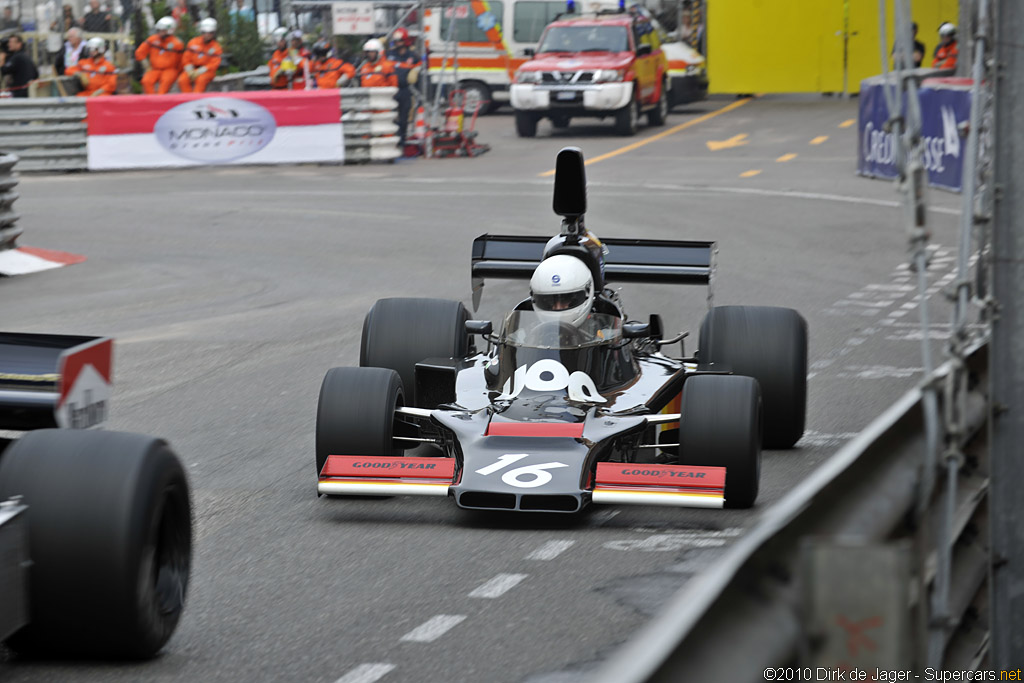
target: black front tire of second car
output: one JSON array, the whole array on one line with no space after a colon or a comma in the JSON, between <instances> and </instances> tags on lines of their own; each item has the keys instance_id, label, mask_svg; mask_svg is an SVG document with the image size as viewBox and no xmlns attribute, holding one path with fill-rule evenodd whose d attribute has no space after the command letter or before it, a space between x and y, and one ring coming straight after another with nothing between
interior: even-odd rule
<instances>
[{"instance_id":1,"label":"black front tire of second car","mask_svg":"<svg viewBox=\"0 0 1024 683\"><path fill-rule=\"evenodd\" d=\"M515 123L517 137L532 138L536 136L538 122L538 118L533 112L521 111L517 110L515 113Z\"/></svg>"},{"instance_id":2,"label":"black front tire of second car","mask_svg":"<svg viewBox=\"0 0 1024 683\"><path fill-rule=\"evenodd\" d=\"M398 373L391 369L364 367L341 367L329 369L321 385L317 411L315 445L317 474L319 475L329 455L401 456L403 451L395 442L395 409L404 405L402 380Z\"/></svg>"},{"instance_id":3,"label":"black front tire of second car","mask_svg":"<svg viewBox=\"0 0 1024 683\"><path fill-rule=\"evenodd\" d=\"M636 134L639 128L639 107L635 93L635 85L633 83L634 93L628 104L615 112L615 129L618 134L625 136L632 136Z\"/></svg>"},{"instance_id":4,"label":"black front tire of second car","mask_svg":"<svg viewBox=\"0 0 1024 683\"><path fill-rule=\"evenodd\" d=\"M762 411L760 390L756 380L750 377L730 375L698 375L687 380L683 388L681 404L679 465L726 467L725 506L729 508L750 508L756 500L759 489L761 450Z\"/></svg>"}]
</instances>

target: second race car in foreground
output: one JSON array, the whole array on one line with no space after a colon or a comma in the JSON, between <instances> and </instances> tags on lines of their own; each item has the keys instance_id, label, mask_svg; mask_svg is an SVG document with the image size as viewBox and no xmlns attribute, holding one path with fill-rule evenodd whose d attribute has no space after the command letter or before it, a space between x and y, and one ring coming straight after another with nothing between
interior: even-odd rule
<instances>
[{"instance_id":1,"label":"second race car in foreground","mask_svg":"<svg viewBox=\"0 0 1024 683\"><path fill-rule=\"evenodd\" d=\"M686 335L664 339L657 314L645 322L631 321L607 281L711 285L716 248L713 242L624 239L597 240L583 225L586 197L583 155L575 148L561 150L556 163L554 210L564 218L561 234L553 238L485 235L474 241L472 268L476 304L485 278L530 278L532 295L506 314L496 335L490 321L471 320L461 302L434 299L383 299L374 304L364 321L359 368L331 368L321 385L316 426L317 493L328 495L431 495L452 497L459 508L574 513L593 503L628 503L706 507L751 507L758 496L761 448L789 448L803 435L806 402L807 326L794 309L741 306L712 307L701 327L696 356L673 358L664 352ZM483 351L474 349L477 336L487 343Z\"/></svg>"}]
</instances>

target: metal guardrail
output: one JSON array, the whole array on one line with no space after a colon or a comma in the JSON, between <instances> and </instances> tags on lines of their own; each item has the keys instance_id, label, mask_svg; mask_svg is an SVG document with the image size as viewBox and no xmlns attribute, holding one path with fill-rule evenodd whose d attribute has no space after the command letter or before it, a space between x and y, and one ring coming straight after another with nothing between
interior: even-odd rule
<instances>
[{"instance_id":1,"label":"metal guardrail","mask_svg":"<svg viewBox=\"0 0 1024 683\"><path fill-rule=\"evenodd\" d=\"M18 180L13 168L20 161L17 156L9 154L0 154L0 251L13 248L17 239L22 234L22 227L15 225L20 216L13 210L13 204L19 196L15 190Z\"/></svg>"},{"instance_id":2,"label":"metal guardrail","mask_svg":"<svg viewBox=\"0 0 1024 683\"><path fill-rule=\"evenodd\" d=\"M15 152L20 159L18 171L62 171L83 170L87 169L86 126L86 105L84 99L72 97L68 98L12 98L0 100L0 152Z\"/></svg>"},{"instance_id":3,"label":"metal guardrail","mask_svg":"<svg viewBox=\"0 0 1024 683\"><path fill-rule=\"evenodd\" d=\"M987 428L988 424L988 342L972 348L966 361L971 385L965 401L966 426L958 440L966 457L959 463L952 538L953 552L947 615L933 615L928 598L935 579L938 554L935 541L946 514L944 467L938 469L932 499L919 501L925 467L924 393L919 387L905 396L779 502L766 511L759 524L675 595L660 614L622 648L594 679L595 683L642 683L692 681L765 681L767 668L799 666L812 673L821 667L837 670L924 670L929 630L939 623L945 631L943 670L970 670L987 663L988 491ZM941 382L953 371L952 362L939 369L929 381ZM940 391L940 410L948 410L946 395Z\"/></svg>"}]
</instances>

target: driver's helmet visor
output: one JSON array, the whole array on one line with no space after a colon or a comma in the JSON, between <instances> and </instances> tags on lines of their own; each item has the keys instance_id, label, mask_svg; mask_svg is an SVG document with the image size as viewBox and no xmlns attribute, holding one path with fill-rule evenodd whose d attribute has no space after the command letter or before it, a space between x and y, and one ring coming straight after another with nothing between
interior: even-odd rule
<instances>
[{"instance_id":1,"label":"driver's helmet visor","mask_svg":"<svg viewBox=\"0 0 1024 683\"><path fill-rule=\"evenodd\" d=\"M584 290L570 292L561 292L550 294L545 294L533 293L532 299L535 310L550 311L564 311L572 309L582 305L588 301L588 293Z\"/></svg>"}]
</instances>

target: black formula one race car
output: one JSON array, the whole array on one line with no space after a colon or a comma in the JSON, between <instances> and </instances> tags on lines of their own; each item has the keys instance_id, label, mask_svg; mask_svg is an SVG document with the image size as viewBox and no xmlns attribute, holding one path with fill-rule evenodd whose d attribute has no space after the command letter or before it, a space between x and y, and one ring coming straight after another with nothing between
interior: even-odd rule
<instances>
[{"instance_id":1,"label":"black formula one race car","mask_svg":"<svg viewBox=\"0 0 1024 683\"><path fill-rule=\"evenodd\" d=\"M805 320L793 309L743 306L711 307L701 327L697 355L675 359L662 352L685 337L663 338L657 314L647 322L630 321L606 281L711 285L716 247L714 242L623 239L596 240L583 226L586 197L583 158L579 149L567 148L558 153L553 208L565 220L556 238L484 235L474 240L472 262L475 306L485 278L531 278L545 259L567 255L582 260L592 275L595 293L582 325L554 320L528 298L506 314L496 334L490 321L472 320L461 303L447 300L400 298L377 300L363 324L359 368L331 368L321 386L316 427L316 461L319 495L449 495L460 508L574 513L592 503L746 508L754 504L758 494L762 448L790 448L803 436L806 403L807 331ZM487 344L484 351L474 349L477 336Z\"/></svg>"}]
</instances>

